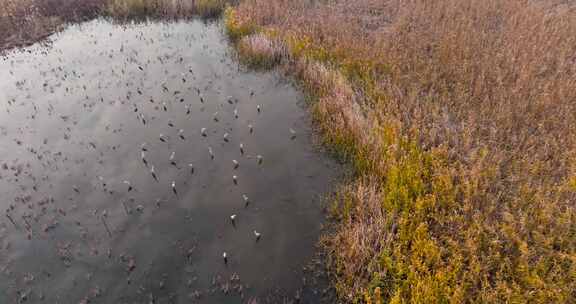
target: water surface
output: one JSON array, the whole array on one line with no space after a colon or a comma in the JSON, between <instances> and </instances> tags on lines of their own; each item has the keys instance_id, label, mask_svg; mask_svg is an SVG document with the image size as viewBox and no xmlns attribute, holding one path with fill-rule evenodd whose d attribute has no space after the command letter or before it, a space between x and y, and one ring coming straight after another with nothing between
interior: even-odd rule
<instances>
[{"instance_id":1,"label":"water surface","mask_svg":"<svg viewBox=\"0 0 576 304\"><path fill-rule=\"evenodd\" d=\"M219 25L199 22L153 23L120 26L97 20L68 28L53 37L49 47L37 45L8 54L0 60L0 209L0 303L243 303L258 299L258 303L276 303L299 296L311 303L319 303L322 294L307 290L302 269L313 260L315 244L322 228L321 194L326 192L335 173L334 164L315 149L310 133L310 124L299 92L273 73L257 73L244 70L233 61Z\"/></svg>"}]
</instances>

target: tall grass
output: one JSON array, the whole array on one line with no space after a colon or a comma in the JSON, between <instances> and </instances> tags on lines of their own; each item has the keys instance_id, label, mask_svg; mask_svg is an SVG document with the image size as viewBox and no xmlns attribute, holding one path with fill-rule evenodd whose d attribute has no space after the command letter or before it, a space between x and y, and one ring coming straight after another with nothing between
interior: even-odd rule
<instances>
[{"instance_id":1,"label":"tall grass","mask_svg":"<svg viewBox=\"0 0 576 304\"><path fill-rule=\"evenodd\" d=\"M317 1L247 0L226 14L230 36L239 42L247 35L264 34L284 42L288 50L284 66L292 72L316 101L313 111L328 143L353 164L357 177L334 196L333 215L339 222L336 232L324 238L335 285L342 298L350 301L371 303L390 302L460 302L567 303L576 299L576 80L576 7L565 1L509 0L399 0Z\"/></svg>"},{"instance_id":2,"label":"tall grass","mask_svg":"<svg viewBox=\"0 0 576 304\"><path fill-rule=\"evenodd\" d=\"M200 16L204 18L210 18L217 17L224 9L227 3L235 1L221 0L0 0L0 50L17 46L21 46L35 42L60 29L64 23L73 22L79 22L103 15L122 20L129 18L151 17L158 18L186 18L194 16Z\"/></svg>"},{"instance_id":3,"label":"tall grass","mask_svg":"<svg viewBox=\"0 0 576 304\"><path fill-rule=\"evenodd\" d=\"M106 11L109 15L117 18L146 17L190 17L194 15L199 15L206 18L218 16L223 10L226 4L226 0L108 0L106 7Z\"/></svg>"}]
</instances>

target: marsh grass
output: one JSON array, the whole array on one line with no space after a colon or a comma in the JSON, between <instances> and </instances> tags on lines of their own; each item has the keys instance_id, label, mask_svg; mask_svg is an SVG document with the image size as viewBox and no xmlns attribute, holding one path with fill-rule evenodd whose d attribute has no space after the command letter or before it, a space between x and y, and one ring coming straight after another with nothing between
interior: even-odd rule
<instances>
[{"instance_id":1,"label":"marsh grass","mask_svg":"<svg viewBox=\"0 0 576 304\"><path fill-rule=\"evenodd\" d=\"M292 72L315 102L312 111L328 145L334 148L355 167L356 179L341 188L333 200L332 215L338 222L335 232L324 237L334 284L341 298L351 302L364 303L504 302L568 303L576 298L576 129L574 123L576 116L576 7L563 1L511 0L466 1L452 0L429 1L373 0L319 2L315 1L247 0L226 13L226 25L233 41L265 34L286 44L282 67Z\"/></svg>"},{"instance_id":2,"label":"marsh grass","mask_svg":"<svg viewBox=\"0 0 576 304\"><path fill-rule=\"evenodd\" d=\"M105 11L108 15L117 18L130 18L149 17L172 18L180 18L185 17L200 16L204 18L210 18L217 17L224 9L227 2L224 0L108 0Z\"/></svg>"},{"instance_id":3,"label":"marsh grass","mask_svg":"<svg viewBox=\"0 0 576 304\"><path fill-rule=\"evenodd\" d=\"M102 5L105 0L85 0L81 1L73 0L0 0L0 50L30 44L39 40L60 29L64 23L84 21L95 17L102 12Z\"/></svg>"},{"instance_id":4,"label":"marsh grass","mask_svg":"<svg viewBox=\"0 0 576 304\"><path fill-rule=\"evenodd\" d=\"M39 40L62 28L65 23L80 22L100 16L106 16L119 21L123 21L127 19L156 18L160 19L189 18L197 16L204 18L215 18L223 12L227 4L235 1L219 0L0 0L0 50L30 44Z\"/></svg>"},{"instance_id":5,"label":"marsh grass","mask_svg":"<svg viewBox=\"0 0 576 304\"><path fill-rule=\"evenodd\" d=\"M277 65L284 56L285 48L281 41L276 40L269 36L261 33L256 33L256 34L245 36L238 43L237 48L239 56L242 62L254 68L261 68L268 69Z\"/></svg>"}]
</instances>

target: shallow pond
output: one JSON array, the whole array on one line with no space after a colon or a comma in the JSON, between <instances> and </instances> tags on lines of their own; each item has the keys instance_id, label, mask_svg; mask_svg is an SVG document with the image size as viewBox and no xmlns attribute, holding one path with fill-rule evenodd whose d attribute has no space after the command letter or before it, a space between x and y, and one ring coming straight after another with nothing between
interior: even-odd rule
<instances>
[{"instance_id":1,"label":"shallow pond","mask_svg":"<svg viewBox=\"0 0 576 304\"><path fill-rule=\"evenodd\" d=\"M0 59L0 212L0 303L257 303L275 303L301 298L301 302L318 303L324 297L310 282L318 278L302 271L314 258L323 220L321 195L327 192L338 168L315 147L301 94L275 74L246 71L234 61L219 24L205 24L200 21L114 25L102 19L70 27L53 37L49 47L38 45L9 53Z\"/></svg>"}]
</instances>

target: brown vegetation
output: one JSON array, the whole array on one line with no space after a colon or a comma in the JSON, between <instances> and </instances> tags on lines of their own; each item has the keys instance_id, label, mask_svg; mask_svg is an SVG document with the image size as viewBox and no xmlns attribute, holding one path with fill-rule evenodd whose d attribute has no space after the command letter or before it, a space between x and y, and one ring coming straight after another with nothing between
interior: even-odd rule
<instances>
[{"instance_id":1,"label":"brown vegetation","mask_svg":"<svg viewBox=\"0 0 576 304\"><path fill-rule=\"evenodd\" d=\"M60 29L66 23L83 21L100 16L108 16L116 19L137 18L186 18L198 15L205 18L211 18L219 15L230 1L226 0L0 0L0 50L29 44L38 41Z\"/></svg>"},{"instance_id":2,"label":"brown vegetation","mask_svg":"<svg viewBox=\"0 0 576 304\"><path fill-rule=\"evenodd\" d=\"M337 232L325 237L334 281L341 297L356 302L473 302L556 303L574 301L576 295L576 9L564 1L497 0L475 1L445 0L397 0L319 1L247 0L227 12L227 27L232 40L245 41L252 35L264 35L289 50L280 62L296 76L315 101L311 107L328 143L355 166L356 179L342 188L334 199L333 214L339 221ZM250 56L250 52L240 51L241 56Z\"/></svg>"},{"instance_id":3,"label":"brown vegetation","mask_svg":"<svg viewBox=\"0 0 576 304\"><path fill-rule=\"evenodd\" d=\"M39 40L58 30L64 22L76 22L81 21L95 17L100 11L102 0L86 0L82 1L72 0L0 0L0 50L29 44Z\"/></svg>"}]
</instances>

